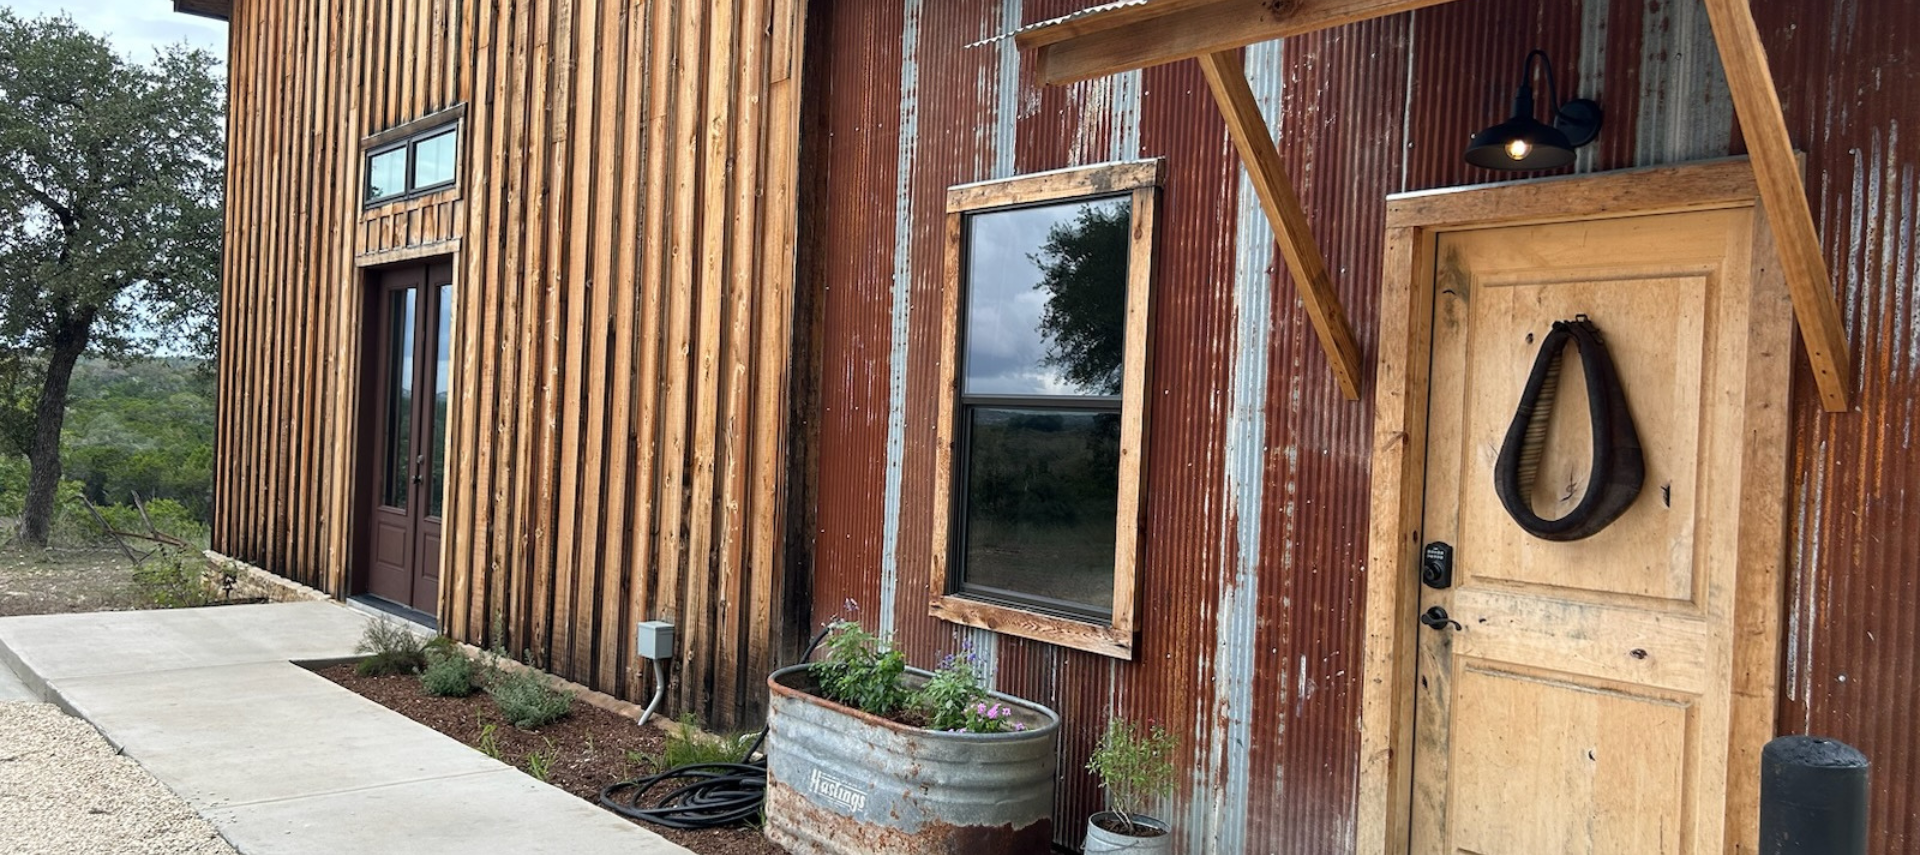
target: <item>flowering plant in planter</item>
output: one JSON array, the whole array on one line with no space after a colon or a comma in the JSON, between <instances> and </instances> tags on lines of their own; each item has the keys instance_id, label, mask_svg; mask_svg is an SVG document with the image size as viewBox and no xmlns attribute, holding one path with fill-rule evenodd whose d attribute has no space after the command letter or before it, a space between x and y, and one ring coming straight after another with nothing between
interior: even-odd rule
<instances>
[{"instance_id":1,"label":"flowering plant in planter","mask_svg":"<svg viewBox=\"0 0 1920 855\"><path fill-rule=\"evenodd\" d=\"M1099 847L1099 830L1133 838L1167 836L1168 830L1164 823L1145 815L1148 802L1171 794L1174 768L1171 759L1178 740L1156 721L1149 719L1143 728L1124 718L1111 718L1098 747L1091 756L1087 768L1098 775L1108 795L1109 811L1090 817L1086 852L1110 851Z\"/></svg>"},{"instance_id":2,"label":"flowering plant in planter","mask_svg":"<svg viewBox=\"0 0 1920 855\"><path fill-rule=\"evenodd\" d=\"M830 623L818 662L779 670L769 678L767 836L793 853L927 853L957 852L1045 853L1050 851L1058 716L1047 708L983 688L978 661L965 647L931 672L909 667L902 652L851 620Z\"/></svg>"}]
</instances>

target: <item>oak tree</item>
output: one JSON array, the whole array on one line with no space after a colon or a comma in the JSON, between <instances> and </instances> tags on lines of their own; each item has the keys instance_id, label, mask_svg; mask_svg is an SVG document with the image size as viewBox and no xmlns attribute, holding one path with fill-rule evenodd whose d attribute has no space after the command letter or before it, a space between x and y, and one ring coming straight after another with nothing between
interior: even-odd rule
<instances>
[{"instance_id":1,"label":"oak tree","mask_svg":"<svg viewBox=\"0 0 1920 855\"><path fill-rule=\"evenodd\" d=\"M0 404L29 399L29 412L16 412L10 435L25 447L31 469L19 534L26 543L45 545L61 471L60 441L73 369L84 353L123 359L148 353L164 341L170 350L212 354L221 255L224 91L211 55L179 46L160 50L149 65L130 61L65 17L26 19L0 8L0 365L9 366L11 388L37 390Z\"/></svg>"}]
</instances>

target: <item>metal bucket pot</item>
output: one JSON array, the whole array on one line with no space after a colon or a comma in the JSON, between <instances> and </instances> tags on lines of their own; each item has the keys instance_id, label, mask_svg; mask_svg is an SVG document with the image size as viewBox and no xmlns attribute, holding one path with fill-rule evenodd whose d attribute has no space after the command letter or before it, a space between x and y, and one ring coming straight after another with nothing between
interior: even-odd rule
<instances>
[{"instance_id":1,"label":"metal bucket pot","mask_svg":"<svg viewBox=\"0 0 1920 855\"><path fill-rule=\"evenodd\" d=\"M984 734L935 732L906 726L831 702L814 695L815 684L803 665L782 669L769 676L767 837L796 855L943 855L950 853L1049 853L1059 715L1042 706L998 693L991 697L1014 709L1013 721L1026 724L1025 731ZM924 681L928 672L909 668L907 682L913 687Z\"/></svg>"},{"instance_id":2,"label":"metal bucket pot","mask_svg":"<svg viewBox=\"0 0 1920 855\"><path fill-rule=\"evenodd\" d=\"M1158 829L1163 833L1150 837L1136 837L1110 831L1097 825L1094 820L1103 816L1113 816L1112 812L1101 812L1088 819L1086 836L1082 846L1085 855L1097 853L1125 853L1129 855L1148 855L1152 853L1171 853L1173 839L1168 825L1163 821L1147 816L1133 815L1134 824Z\"/></svg>"}]
</instances>

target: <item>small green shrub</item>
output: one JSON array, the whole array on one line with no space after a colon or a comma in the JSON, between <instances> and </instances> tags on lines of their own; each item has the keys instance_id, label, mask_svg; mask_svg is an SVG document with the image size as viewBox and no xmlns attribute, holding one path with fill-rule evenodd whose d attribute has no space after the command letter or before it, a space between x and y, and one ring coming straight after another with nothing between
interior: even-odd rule
<instances>
[{"instance_id":1,"label":"small green shrub","mask_svg":"<svg viewBox=\"0 0 1920 855\"><path fill-rule=\"evenodd\" d=\"M423 689L427 694L442 697L465 697L471 695L478 687L479 670L473 660L451 644L439 644L443 637L431 644L425 649L426 666L421 672L420 677Z\"/></svg>"},{"instance_id":2,"label":"small green shrub","mask_svg":"<svg viewBox=\"0 0 1920 855\"><path fill-rule=\"evenodd\" d=\"M1144 727L1137 727L1132 721L1112 717L1086 768L1098 775L1107 792L1110 809L1118 815L1131 834L1135 816L1145 812L1149 800L1171 795L1174 771L1171 759L1178 740L1160 724L1150 719Z\"/></svg>"},{"instance_id":3,"label":"small green shrub","mask_svg":"<svg viewBox=\"0 0 1920 855\"><path fill-rule=\"evenodd\" d=\"M133 570L133 584L140 597L156 606L163 608L180 608L204 606L216 599L206 580L208 565L205 557L192 550L163 546Z\"/></svg>"},{"instance_id":4,"label":"small green shrub","mask_svg":"<svg viewBox=\"0 0 1920 855\"><path fill-rule=\"evenodd\" d=\"M355 666L355 673L361 676L379 676L417 673L427 665L425 654L426 640L411 630L394 622L378 618L369 620L355 651L369 655Z\"/></svg>"},{"instance_id":5,"label":"small green shrub","mask_svg":"<svg viewBox=\"0 0 1920 855\"><path fill-rule=\"evenodd\" d=\"M828 699L879 716L891 716L908 702L910 693L900 683L906 664L903 652L887 645L883 639L867 631L854 621L842 619L831 623L831 634L824 644L826 651L824 658L809 665L809 674L820 682L822 695Z\"/></svg>"},{"instance_id":6,"label":"small green shrub","mask_svg":"<svg viewBox=\"0 0 1920 855\"><path fill-rule=\"evenodd\" d=\"M526 669L500 674L491 681L487 689L503 716L517 728L534 729L562 718L570 712L573 694L555 689L547 676L536 670Z\"/></svg>"}]
</instances>

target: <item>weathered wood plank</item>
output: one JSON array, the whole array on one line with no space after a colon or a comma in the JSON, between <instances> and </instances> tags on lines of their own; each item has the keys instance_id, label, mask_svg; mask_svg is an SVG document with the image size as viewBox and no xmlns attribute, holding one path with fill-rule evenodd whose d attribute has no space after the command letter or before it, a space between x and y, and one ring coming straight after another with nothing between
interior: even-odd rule
<instances>
[{"instance_id":1,"label":"weathered wood plank","mask_svg":"<svg viewBox=\"0 0 1920 855\"><path fill-rule=\"evenodd\" d=\"M747 556L754 533L748 529L749 514L757 499L750 456L752 412L756 321L760 304L758 260L767 248L766 216L760 207L765 172L763 111L737 107L761 103L766 97L768 23L761 3L747 2L739 7L733 50L735 77L726 98L735 108L729 155L736 167L724 191L731 197L727 224L729 261L724 285L726 294L720 384L723 402L717 425L716 507L711 525L716 532L717 592L713 706L730 717L738 715L747 686L742 670L726 663L745 663L747 622L758 580Z\"/></svg>"},{"instance_id":2,"label":"weathered wood plank","mask_svg":"<svg viewBox=\"0 0 1920 855\"><path fill-rule=\"evenodd\" d=\"M733 202L730 190L736 165L730 156L734 140L732 89L738 65L731 61L737 41L736 2L711 3L704 63L709 66L705 82L704 129L698 143L702 149L700 261L693 284L698 297L691 394L696 398L690 435L690 491L683 620L690 648L698 653L685 658L686 685L703 693L713 691L714 657L719 646L719 610L725 606L721 591L728 578L717 560L716 503L722 498L715 482L721 473L716 457L720 430L720 400L726 393L722 364L724 349L722 324L732 270L726 247Z\"/></svg>"},{"instance_id":3,"label":"weathered wood plank","mask_svg":"<svg viewBox=\"0 0 1920 855\"><path fill-rule=\"evenodd\" d=\"M595 536L593 520L581 511L587 500L580 494L591 418L583 387L587 377L587 345L605 319L604 311L592 312L592 197L595 181L592 150L596 112L598 2L582 2L573 10L569 37L573 59L568 64L572 96L563 102L573 111L564 145L555 151L559 174L567 176L567 197L556 210L553 221L566 224L555 232L566 239L562 320L553 335L563 356L558 379L558 510L554 529L556 541L556 610L553 660L558 672L573 674L591 656L594 568L582 559Z\"/></svg>"},{"instance_id":4,"label":"weathered wood plank","mask_svg":"<svg viewBox=\"0 0 1920 855\"><path fill-rule=\"evenodd\" d=\"M1295 0L1278 4L1272 0L1214 0L1210 2L1163 2L1139 8L1123 8L1062 23L1058 28L1036 28L1016 38L1020 46L1035 46L1036 79L1045 84L1057 85L1232 50L1244 46L1440 4L1451 0Z\"/></svg>"}]
</instances>

